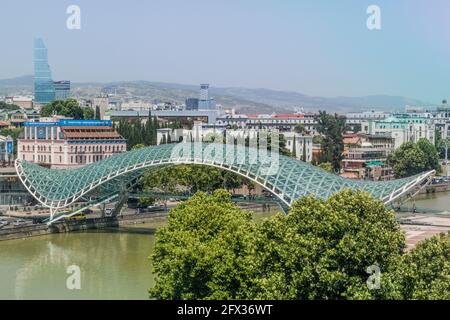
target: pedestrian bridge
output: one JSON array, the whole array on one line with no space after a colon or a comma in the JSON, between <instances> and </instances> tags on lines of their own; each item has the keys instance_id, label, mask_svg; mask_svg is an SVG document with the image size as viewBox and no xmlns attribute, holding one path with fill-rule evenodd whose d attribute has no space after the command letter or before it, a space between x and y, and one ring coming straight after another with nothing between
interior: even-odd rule
<instances>
[{"instance_id":1,"label":"pedestrian bridge","mask_svg":"<svg viewBox=\"0 0 450 320\"><path fill-rule=\"evenodd\" d=\"M49 208L51 214L50 223L54 221L55 214L80 200L90 205L97 205L115 197L147 170L182 164L197 164L217 167L243 176L255 182L270 192L285 206L289 206L296 200L306 195L312 194L324 199L341 190L348 188L355 190L365 190L386 204L414 195L421 188L428 184L435 172L431 171L407 178L383 182L352 180L343 178L301 161L274 153L264 152L254 148L239 145L209 144L199 143L168 144L148 147L116 155L78 169L62 170L52 170L18 159L15 163L15 168L20 179L29 192L43 205Z\"/></svg>"}]
</instances>

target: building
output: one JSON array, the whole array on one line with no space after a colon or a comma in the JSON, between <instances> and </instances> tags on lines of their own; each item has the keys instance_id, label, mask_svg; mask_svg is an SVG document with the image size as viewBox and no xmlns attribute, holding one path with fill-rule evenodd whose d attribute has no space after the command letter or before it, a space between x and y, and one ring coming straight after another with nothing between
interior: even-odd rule
<instances>
[{"instance_id":1,"label":"building","mask_svg":"<svg viewBox=\"0 0 450 320\"><path fill-rule=\"evenodd\" d=\"M346 123L350 128L353 132L358 132L362 131L362 124L371 121L383 120L390 116L388 112L387 112L371 110L372 111L353 112L347 113L346 116Z\"/></svg>"},{"instance_id":2,"label":"building","mask_svg":"<svg viewBox=\"0 0 450 320\"><path fill-rule=\"evenodd\" d=\"M4 167L6 163L10 164L14 157L14 142L10 135L6 137L1 135L0 136L0 162Z\"/></svg>"},{"instance_id":3,"label":"building","mask_svg":"<svg viewBox=\"0 0 450 320\"><path fill-rule=\"evenodd\" d=\"M128 111L123 110L119 111L111 111L110 115L110 119L114 121L119 121L124 119L131 120L138 120L136 119L144 120L148 119L149 116L170 121L177 119L182 119L196 121L201 121L208 124L212 125L216 124L217 119L222 116L222 112L219 110L155 110L150 112L149 110L141 111Z\"/></svg>"},{"instance_id":4,"label":"building","mask_svg":"<svg viewBox=\"0 0 450 320\"><path fill-rule=\"evenodd\" d=\"M126 140L112 128L112 121L88 120L59 120L54 122L26 122L24 126L24 131L18 141L17 145L18 159L36 163L50 168L61 169L74 168L79 167L99 161L118 153L126 151Z\"/></svg>"},{"instance_id":5,"label":"building","mask_svg":"<svg viewBox=\"0 0 450 320\"><path fill-rule=\"evenodd\" d=\"M362 132L365 133L375 135L388 135L395 139L394 149L399 148L403 143L411 141L412 142L418 142L420 139L425 138L434 144L435 140L435 126L431 114L420 114L396 113L383 120L370 121L362 123Z\"/></svg>"},{"instance_id":6,"label":"building","mask_svg":"<svg viewBox=\"0 0 450 320\"><path fill-rule=\"evenodd\" d=\"M314 136L318 134L316 128L316 122L313 114L307 113L295 113L291 114L275 114L267 115L269 114L246 115L228 115L217 118L217 125L224 125L234 127L253 129L276 129L283 132L293 131L297 126L301 126L308 135L312 135Z\"/></svg>"},{"instance_id":7,"label":"building","mask_svg":"<svg viewBox=\"0 0 450 320\"><path fill-rule=\"evenodd\" d=\"M294 132L284 132L283 135L286 141L286 148L299 160L310 163L313 159L313 136L309 135L301 134Z\"/></svg>"},{"instance_id":8,"label":"building","mask_svg":"<svg viewBox=\"0 0 450 320\"><path fill-rule=\"evenodd\" d=\"M257 136L257 134L260 129L243 129L233 130L218 126L209 126L200 122L195 122L192 129L178 129L162 128L157 130L157 145L174 142L179 142L187 140L192 141L211 141L211 137L223 137L225 134L236 138L239 136L245 138L253 136ZM305 135L292 132L282 133L286 141L286 149L295 155L298 160L302 160L306 162L311 162L313 158L313 137L309 135ZM270 130L261 129L267 132L270 132Z\"/></svg>"},{"instance_id":9,"label":"building","mask_svg":"<svg viewBox=\"0 0 450 320\"><path fill-rule=\"evenodd\" d=\"M13 97L6 97L6 103L9 104L13 104L23 109L32 109L33 107L33 98L31 97L19 96L15 96Z\"/></svg>"},{"instance_id":10,"label":"building","mask_svg":"<svg viewBox=\"0 0 450 320\"><path fill-rule=\"evenodd\" d=\"M210 98L209 93L209 84L201 84L200 87L200 91L198 105L198 109L201 110L214 110L215 108L215 102L213 98Z\"/></svg>"},{"instance_id":11,"label":"building","mask_svg":"<svg viewBox=\"0 0 450 320\"><path fill-rule=\"evenodd\" d=\"M53 82L55 91L55 99L58 100L65 100L69 98L70 96L71 85L70 81L64 80L62 81L57 81Z\"/></svg>"},{"instance_id":12,"label":"building","mask_svg":"<svg viewBox=\"0 0 450 320\"><path fill-rule=\"evenodd\" d=\"M47 50L44 43L42 39L38 38L40 39L35 39L34 46L34 99L36 103L44 105L49 103L55 100L55 90L53 82L51 75L51 71L48 62Z\"/></svg>"},{"instance_id":13,"label":"building","mask_svg":"<svg viewBox=\"0 0 450 320\"><path fill-rule=\"evenodd\" d=\"M185 100L185 110L198 110L199 108L199 99L195 98L189 98Z\"/></svg>"},{"instance_id":14,"label":"building","mask_svg":"<svg viewBox=\"0 0 450 320\"><path fill-rule=\"evenodd\" d=\"M362 133L345 134L343 137L344 147L342 165L342 176L348 178L359 179L382 180L389 180L393 178L392 168L389 167L386 162L388 155L394 151L395 139L388 134L379 134L371 135Z\"/></svg>"},{"instance_id":15,"label":"building","mask_svg":"<svg viewBox=\"0 0 450 320\"><path fill-rule=\"evenodd\" d=\"M92 100L92 107L96 112L97 108L100 110L100 119L104 119L105 115L108 110L109 106L109 101L108 97L97 97Z\"/></svg>"}]
</instances>

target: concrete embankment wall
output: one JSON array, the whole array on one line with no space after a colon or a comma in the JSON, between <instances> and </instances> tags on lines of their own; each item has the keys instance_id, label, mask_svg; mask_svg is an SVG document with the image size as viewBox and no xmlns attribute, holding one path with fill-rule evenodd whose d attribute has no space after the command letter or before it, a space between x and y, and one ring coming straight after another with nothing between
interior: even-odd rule
<instances>
[{"instance_id":1,"label":"concrete embankment wall","mask_svg":"<svg viewBox=\"0 0 450 320\"><path fill-rule=\"evenodd\" d=\"M0 229L0 241L7 240L19 239L56 233L61 233L72 232L95 229L113 228L128 224L139 224L152 221L152 220L164 218L167 214L165 213L152 213L150 214L143 214L136 216L128 216L112 218L99 218L89 219L82 221L68 221L58 222L50 226L42 224L12 228Z\"/></svg>"}]
</instances>

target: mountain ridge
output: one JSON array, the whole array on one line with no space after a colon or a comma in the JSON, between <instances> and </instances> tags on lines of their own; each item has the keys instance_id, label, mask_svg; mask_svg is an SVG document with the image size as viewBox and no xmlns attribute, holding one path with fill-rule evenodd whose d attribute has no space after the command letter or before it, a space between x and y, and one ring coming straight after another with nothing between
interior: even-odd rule
<instances>
[{"instance_id":1,"label":"mountain ridge","mask_svg":"<svg viewBox=\"0 0 450 320\"><path fill-rule=\"evenodd\" d=\"M403 110L406 105L423 106L436 106L433 104L416 99L399 96L378 94L379 95L355 96L320 97L307 95L296 91L287 91L262 88L226 87L210 87L210 95L216 99L217 103L221 104L226 108L235 108L240 112L254 113L273 112L291 112L303 108L308 111L326 110L330 112L342 112L372 110L388 111ZM167 101L182 103L187 97L198 97L199 85L171 83L143 80L133 81L87 82L72 82L74 96L92 95L99 94L104 91L118 89L132 94L137 97L154 102ZM16 89L22 91L27 89L32 92L33 84L33 75L27 75L19 77L6 79L0 79L0 93Z\"/></svg>"}]
</instances>

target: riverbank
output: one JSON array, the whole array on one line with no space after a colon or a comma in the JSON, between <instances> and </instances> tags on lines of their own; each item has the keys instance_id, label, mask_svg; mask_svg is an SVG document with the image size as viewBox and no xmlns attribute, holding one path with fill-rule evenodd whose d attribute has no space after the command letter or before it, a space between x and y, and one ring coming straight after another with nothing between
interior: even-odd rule
<instances>
[{"instance_id":1,"label":"riverbank","mask_svg":"<svg viewBox=\"0 0 450 320\"><path fill-rule=\"evenodd\" d=\"M113 218L93 218L80 221L63 221L57 222L49 226L45 224L37 224L35 225L18 227L0 230L0 241L20 239L58 233L64 233L97 229L116 228L122 225L128 225L148 223L164 219L167 217L167 212L159 212L155 213L145 213L137 215L132 215L120 216Z\"/></svg>"},{"instance_id":2,"label":"riverbank","mask_svg":"<svg viewBox=\"0 0 450 320\"><path fill-rule=\"evenodd\" d=\"M112 218L89 218L85 220L78 221L62 220L51 225L41 224L22 226L12 228L0 229L0 241L20 239L58 233L65 233L89 230L96 230L112 228L117 228L122 225L132 225L156 222L167 218L168 212L164 211L122 215ZM264 204L240 203L239 206L243 209L255 212L276 212L281 210L277 204L269 203Z\"/></svg>"}]
</instances>

